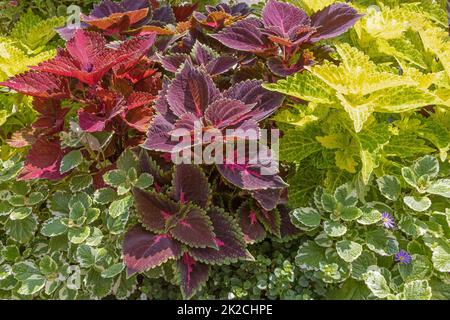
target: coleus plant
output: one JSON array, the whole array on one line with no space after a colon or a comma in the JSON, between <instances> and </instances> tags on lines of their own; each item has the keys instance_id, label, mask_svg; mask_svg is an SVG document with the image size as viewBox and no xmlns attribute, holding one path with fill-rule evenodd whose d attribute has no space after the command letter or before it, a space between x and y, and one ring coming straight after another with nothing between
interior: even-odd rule
<instances>
[{"instance_id":1,"label":"coleus plant","mask_svg":"<svg viewBox=\"0 0 450 320\"><path fill-rule=\"evenodd\" d=\"M290 4L273 0L269 0L262 11L262 19L252 17L238 21L218 33L210 35L222 44L232 49L253 53L265 57L269 68L275 75L286 76L302 70L306 66L313 64L316 59L322 55L327 55L328 50L323 47L317 47L310 49L318 41L335 37L341 35L354 25L362 16L353 8L343 3L334 3L310 16L301 9ZM308 53L305 49L309 49Z\"/></svg>"},{"instance_id":2,"label":"coleus plant","mask_svg":"<svg viewBox=\"0 0 450 320\"><path fill-rule=\"evenodd\" d=\"M145 132L153 113L151 106L160 87L160 73L150 67L150 63L145 56L151 48L156 38L155 33L138 37L109 45L102 35L92 31L78 30L71 40L67 42L66 49L60 49L56 57L44 62L25 73L7 81L2 84L18 92L35 97L34 107L41 115L33 126L33 134L37 141L29 152L25 166L21 175L22 179L42 178L59 179L63 177L58 168L63 157L70 149L62 147L59 137L60 132L77 130L85 133L110 132L115 133L116 143L122 144L130 132L139 141L139 132ZM65 117L72 109L78 116L78 126L65 127ZM42 148L54 152L41 153ZM92 149L92 145L86 145L87 150ZM70 108L60 108L65 104Z\"/></svg>"},{"instance_id":3,"label":"coleus plant","mask_svg":"<svg viewBox=\"0 0 450 320\"><path fill-rule=\"evenodd\" d=\"M146 142L142 146L150 150L172 153L178 153L184 149L190 149L196 145L207 145L221 141L228 142L237 140L258 139L259 128L258 123L270 115L279 107L283 100L281 95L271 93L261 87L261 81L253 80L237 83L222 93L218 89L211 78L203 68L194 66L190 58L183 65L171 83L166 83L159 95L155 108L157 112L150 126ZM283 189L286 185L277 174L262 175L261 171L265 165L259 155L247 154L242 164L238 164L237 153L230 159L226 159L223 164L216 164L219 171L227 181L243 189L255 192L264 192L269 197L265 191L272 189ZM213 130L217 130L221 135L214 142L212 137L198 136L196 126ZM183 128L188 134L188 144L180 143L179 139L173 139L176 132ZM199 56L206 50L197 44L196 51ZM268 209L275 207L277 199L274 199ZM267 160L271 158L271 154L266 152L267 156ZM256 197L263 206L265 202ZM254 134L248 134L250 129ZM233 129L232 134L228 129Z\"/></svg>"},{"instance_id":4,"label":"coleus plant","mask_svg":"<svg viewBox=\"0 0 450 320\"><path fill-rule=\"evenodd\" d=\"M216 30L232 24L242 19L243 19L251 13L251 10L248 4L242 2L233 5L229 5L225 3L221 3L215 6L207 5L205 7L206 14L196 11L194 12L192 17L193 25L199 24L203 27L212 30Z\"/></svg>"},{"instance_id":5,"label":"coleus plant","mask_svg":"<svg viewBox=\"0 0 450 320\"><path fill-rule=\"evenodd\" d=\"M211 194L207 178L199 167L192 165L178 165L175 169L171 188L165 193L148 192L137 188L133 189L137 212L142 225L133 227L125 236L123 248L124 259L129 275L158 267L166 262L175 261L179 276L181 289L184 297L189 298L206 282L209 276L209 264L227 264L242 259L254 259L246 249L242 233L229 213L211 204Z\"/></svg>"}]
</instances>

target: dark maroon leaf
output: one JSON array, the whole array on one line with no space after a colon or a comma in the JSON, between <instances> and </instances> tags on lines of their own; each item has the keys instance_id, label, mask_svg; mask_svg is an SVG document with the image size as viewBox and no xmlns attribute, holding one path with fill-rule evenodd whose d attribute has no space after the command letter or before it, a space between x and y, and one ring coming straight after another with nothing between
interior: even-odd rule
<instances>
[{"instance_id":1,"label":"dark maroon leaf","mask_svg":"<svg viewBox=\"0 0 450 320\"><path fill-rule=\"evenodd\" d=\"M44 130L46 134L52 134L57 133L63 130L65 117L70 110L70 108L61 108L61 104L60 100L35 98L33 101L33 109L40 113L39 117L36 120L33 124L33 128Z\"/></svg>"},{"instance_id":2,"label":"dark maroon leaf","mask_svg":"<svg viewBox=\"0 0 450 320\"><path fill-rule=\"evenodd\" d=\"M181 277L181 290L184 298L187 299L191 298L207 281L209 277L209 266L205 264L195 261L188 253L184 253L183 257L179 260L177 264Z\"/></svg>"},{"instance_id":3,"label":"dark maroon leaf","mask_svg":"<svg viewBox=\"0 0 450 320\"><path fill-rule=\"evenodd\" d=\"M292 223L289 215L289 211L287 207L284 205L279 205L278 208L281 220L280 231L281 239L287 241L297 237L301 235L302 231L295 227Z\"/></svg>"},{"instance_id":4,"label":"dark maroon leaf","mask_svg":"<svg viewBox=\"0 0 450 320\"><path fill-rule=\"evenodd\" d=\"M246 249L244 240L238 226L232 218L221 210L214 207L208 211L209 216L213 224L215 234L216 234L215 240L218 250L213 248L197 249L190 249L189 252L194 259L209 264L226 264L235 262L241 259L251 259L252 257Z\"/></svg>"},{"instance_id":5,"label":"dark maroon leaf","mask_svg":"<svg viewBox=\"0 0 450 320\"><path fill-rule=\"evenodd\" d=\"M170 179L167 179L162 169L156 161L157 160L153 159L145 149L141 149L139 156L140 173L147 173L153 176L156 185L160 187L170 182Z\"/></svg>"},{"instance_id":6,"label":"dark maroon leaf","mask_svg":"<svg viewBox=\"0 0 450 320\"><path fill-rule=\"evenodd\" d=\"M217 248L217 245L215 241L215 236L210 218L208 216L204 211L196 207L185 207L180 214L182 216L175 222L176 224L170 231L170 232L174 238L190 247L197 248L207 248L205 247Z\"/></svg>"},{"instance_id":7,"label":"dark maroon leaf","mask_svg":"<svg viewBox=\"0 0 450 320\"><path fill-rule=\"evenodd\" d=\"M267 189L265 190L260 190L252 191L251 193L253 197L259 204L262 208L269 211L274 209L276 207L280 200L281 193L283 189Z\"/></svg>"},{"instance_id":8,"label":"dark maroon leaf","mask_svg":"<svg viewBox=\"0 0 450 320\"><path fill-rule=\"evenodd\" d=\"M134 188L133 193L135 201L136 210L139 216L141 223L149 230L156 232L163 232L166 227L166 222L174 215L179 212L180 206L162 194L144 191L138 188Z\"/></svg>"},{"instance_id":9,"label":"dark maroon leaf","mask_svg":"<svg viewBox=\"0 0 450 320\"><path fill-rule=\"evenodd\" d=\"M207 178L201 168L194 165L182 164L176 166L172 184L173 185L172 198L184 204L190 202L203 208L207 208L209 202L210 194L208 182Z\"/></svg>"},{"instance_id":10,"label":"dark maroon leaf","mask_svg":"<svg viewBox=\"0 0 450 320\"><path fill-rule=\"evenodd\" d=\"M266 236L265 230L258 220L256 212L252 207L249 202L246 202L238 209L237 214L240 228L241 228L244 235L244 239L246 243L252 244L264 240Z\"/></svg>"},{"instance_id":11,"label":"dark maroon leaf","mask_svg":"<svg viewBox=\"0 0 450 320\"><path fill-rule=\"evenodd\" d=\"M136 226L126 233L124 239L123 248L124 262L127 267L128 275L147 270L157 267L172 259L178 259L181 255L181 250L178 244L167 234L161 234L157 235L153 234L139 226Z\"/></svg>"},{"instance_id":12,"label":"dark maroon leaf","mask_svg":"<svg viewBox=\"0 0 450 320\"><path fill-rule=\"evenodd\" d=\"M258 219L264 226L267 231L272 234L278 236L276 237L281 237L280 229L281 225L281 219L280 214L277 210L267 211L263 209L256 211Z\"/></svg>"}]
</instances>

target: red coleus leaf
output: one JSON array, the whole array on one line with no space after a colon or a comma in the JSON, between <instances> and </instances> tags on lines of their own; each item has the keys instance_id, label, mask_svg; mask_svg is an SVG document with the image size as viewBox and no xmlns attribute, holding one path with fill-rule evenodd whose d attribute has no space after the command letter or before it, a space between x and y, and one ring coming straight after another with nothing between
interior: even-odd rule
<instances>
[{"instance_id":1,"label":"red coleus leaf","mask_svg":"<svg viewBox=\"0 0 450 320\"><path fill-rule=\"evenodd\" d=\"M61 108L61 104L59 100L54 100L35 98L33 101L33 108L41 114L37 119L32 126L37 129L44 130L45 134L50 134L57 133L63 130L64 124L64 120L66 115L70 110L70 108Z\"/></svg>"},{"instance_id":2,"label":"red coleus leaf","mask_svg":"<svg viewBox=\"0 0 450 320\"><path fill-rule=\"evenodd\" d=\"M118 75L125 73L138 64L138 63L148 52L154 43L156 38L156 33L152 33L145 36L135 37L122 43L117 50L117 63L113 68L115 74Z\"/></svg>"},{"instance_id":3,"label":"red coleus leaf","mask_svg":"<svg viewBox=\"0 0 450 320\"><path fill-rule=\"evenodd\" d=\"M155 76L156 77L160 79L161 75L157 73L157 69L152 68L152 67L154 63L143 57L136 65L125 73L117 76L124 78L128 80L133 84L137 84L140 81L149 77Z\"/></svg>"},{"instance_id":4,"label":"red coleus leaf","mask_svg":"<svg viewBox=\"0 0 450 320\"><path fill-rule=\"evenodd\" d=\"M97 18L93 16L83 16L82 20L91 26L95 27L106 32L104 33L108 35L119 33L128 29L132 25L146 18L149 12L148 8L141 9L125 12L119 12L113 13L106 17Z\"/></svg>"},{"instance_id":5,"label":"red coleus leaf","mask_svg":"<svg viewBox=\"0 0 450 320\"><path fill-rule=\"evenodd\" d=\"M124 97L115 92L102 89L98 89L89 93L95 97L95 100L92 100L91 104L82 109L78 110L79 125L82 130L86 132L96 132L103 131L106 127L109 121L124 111L126 107L126 101Z\"/></svg>"},{"instance_id":6,"label":"red coleus leaf","mask_svg":"<svg viewBox=\"0 0 450 320\"><path fill-rule=\"evenodd\" d=\"M195 260L210 264L221 264L233 262L243 259L251 259L253 258L246 249L245 243L242 234L241 234L238 226L232 218L219 209L214 207L207 212L212 221L215 235L215 241L218 249L208 248L201 249L199 248L189 249L189 253Z\"/></svg>"},{"instance_id":7,"label":"red coleus leaf","mask_svg":"<svg viewBox=\"0 0 450 320\"><path fill-rule=\"evenodd\" d=\"M12 78L4 82L1 82L0 85L8 87L20 93L31 96L36 97L52 99L62 99L70 97L69 83L65 78L50 73L30 71Z\"/></svg>"},{"instance_id":8,"label":"red coleus leaf","mask_svg":"<svg viewBox=\"0 0 450 320\"><path fill-rule=\"evenodd\" d=\"M52 59L32 68L39 71L47 72L63 76L76 78L81 81L91 86L96 84L113 66L117 72L125 70L135 65L144 54L149 50L155 39L154 35L144 37L134 38L123 43L116 49L107 47L105 38L98 33L84 30L78 30L70 41L67 41L66 50L59 50L58 55Z\"/></svg>"},{"instance_id":9,"label":"red coleus leaf","mask_svg":"<svg viewBox=\"0 0 450 320\"><path fill-rule=\"evenodd\" d=\"M244 237L245 242L250 244L258 242L264 240L266 236L266 233L264 228L258 220L256 212L253 208L250 202L245 202L237 211L239 225L242 230Z\"/></svg>"},{"instance_id":10,"label":"red coleus leaf","mask_svg":"<svg viewBox=\"0 0 450 320\"><path fill-rule=\"evenodd\" d=\"M179 212L180 206L162 194L158 194L141 190L142 189L134 188L133 193L137 212L143 225L148 229L155 232L163 232L166 227L166 222L177 213Z\"/></svg>"},{"instance_id":11,"label":"red coleus leaf","mask_svg":"<svg viewBox=\"0 0 450 320\"><path fill-rule=\"evenodd\" d=\"M103 36L98 33L84 30L78 30L70 41L67 41L66 50L60 50L56 57L32 68L39 71L48 72L68 77L73 77L89 85L95 85L117 62L117 51L106 47L106 41Z\"/></svg>"},{"instance_id":12,"label":"red coleus leaf","mask_svg":"<svg viewBox=\"0 0 450 320\"><path fill-rule=\"evenodd\" d=\"M210 269L208 265L195 261L188 253L184 253L181 259L178 260L177 266L180 273L181 286L181 290L184 298L187 299L191 298L196 292L198 290L206 283L209 277L209 273Z\"/></svg>"},{"instance_id":13,"label":"red coleus leaf","mask_svg":"<svg viewBox=\"0 0 450 320\"><path fill-rule=\"evenodd\" d=\"M197 8L198 7L198 3L193 3L195 4L185 4L178 6L172 6L173 12L175 16L177 22L180 22L188 20L188 19Z\"/></svg>"},{"instance_id":14,"label":"red coleus leaf","mask_svg":"<svg viewBox=\"0 0 450 320\"><path fill-rule=\"evenodd\" d=\"M143 133L147 132L152 118L154 114L154 109L149 106L154 100L155 98L152 94L141 92L133 92L127 99L127 104L126 111L122 112L121 116L125 123L126 123L131 127Z\"/></svg>"},{"instance_id":15,"label":"red coleus leaf","mask_svg":"<svg viewBox=\"0 0 450 320\"><path fill-rule=\"evenodd\" d=\"M178 216L172 220L173 227L170 231L170 233L174 238L190 247L197 248L204 248L209 247L217 249L217 244L215 241L215 236L210 218L208 216L202 209L195 207L184 207Z\"/></svg>"},{"instance_id":16,"label":"red coleus leaf","mask_svg":"<svg viewBox=\"0 0 450 320\"><path fill-rule=\"evenodd\" d=\"M181 250L178 244L168 234L160 234L156 235L151 233L140 226L136 226L127 232L124 238L123 249L124 262L127 267L128 276L129 275L157 267L171 259L178 259L181 255Z\"/></svg>"},{"instance_id":17,"label":"red coleus leaf","mask_svg":"<svg viewBox=\"0 0 450 320\"><path fill-rule=\"evenodd\" d=\"M197 166L193 165L181 164L176 167L172 183L173 189L171 194L172 198L184 204L184 203L191 202L203 208L206 208L208 204L210 195L209 187L207 178L202 170Z\"/></svg>"},{"instance_id":18,"label":"red coleus leaf","mask_svg":"<svg viewBox=\"0 0 450 320\"><path fill-rule=\"evenodd\" d=\"M66 151L61 149L60 142L58 141L50 141L44 138L39 138L32 146L27 155L24 167L23 168L19 175L18 180L46 179L53 180L58 180L64 177L60 172L61 161Z\"/></svg>"}]
</instances>

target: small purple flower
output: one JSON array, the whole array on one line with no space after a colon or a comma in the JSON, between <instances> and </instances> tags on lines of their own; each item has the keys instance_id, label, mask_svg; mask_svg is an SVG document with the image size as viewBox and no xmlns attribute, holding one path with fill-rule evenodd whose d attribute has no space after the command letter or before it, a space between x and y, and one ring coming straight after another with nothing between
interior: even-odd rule
<instances>
[{"instance_id":1,"label":"small purple flower","mask_svg":"<svg viewBox=\"0 0 450 320\"><path fill-rule=\"evenodd\" d=\"M410 263L412 259L410 255L405 251L404 250L400 250L399 252L395 254L395 261L400 263L401 264L406 265Z\"/></svg>"},{"instance_id":2,"label":"small purple flower","mask_svg":"<svg viewBox=\"0 0 450 320\"><path fill-rule=\"evenodd\" d=\"M394 220L394 219L389 213L385 212L381 214L383 215L382 216L381 220L384 227L390 229L395 227Z\"/></svg>"}]
</instances>

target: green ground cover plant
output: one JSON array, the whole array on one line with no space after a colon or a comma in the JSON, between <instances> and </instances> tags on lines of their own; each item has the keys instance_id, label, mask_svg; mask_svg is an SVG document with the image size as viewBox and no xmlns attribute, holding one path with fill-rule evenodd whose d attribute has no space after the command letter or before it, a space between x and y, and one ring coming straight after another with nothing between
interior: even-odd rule
<instances>
[{"instance_id":1,"label":"green ground cover plant","mask_svg":"<svg viewBox=\"0 0 450 320\"><path fill-rule=\"evenodd\" d=\"M448 300L450 295L450 160L450 53L447 1L413 0L341 1L319 0L261 1L254 4L134 0L112 1L4 1L0 22L0 299L330 299ZM196 124L220 133L225 145L242 140L247 151L254 142L264 151L270 149L258 140L264 131L280 130L279 155L266 151L264 161L246 155L241 164L227 158L224 163L173 163L174 156L188 150L212 151L218 141L195 133ZM181 148L173 133L185 129L190 144ZM80 6L79 24L65 24L74 18L70 5ZM279 171L263 174L269 162L279 160ZM257 136L242 133L250 128ZM240 150L232 149L234 158Z\"/></svg>"}]
</instances>

